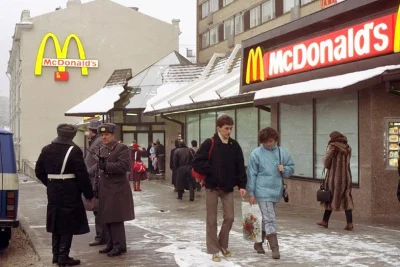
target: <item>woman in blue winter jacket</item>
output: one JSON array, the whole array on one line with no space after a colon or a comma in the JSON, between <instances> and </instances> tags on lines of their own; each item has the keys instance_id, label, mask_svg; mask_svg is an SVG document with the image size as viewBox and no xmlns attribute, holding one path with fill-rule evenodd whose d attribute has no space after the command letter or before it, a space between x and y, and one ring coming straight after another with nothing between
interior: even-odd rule
<instances>
[{"instance_id":1,"label":"woman in blue winter jacket","mask_svg":"<svg viewBox=\"0 0 400 267\"><path fill-rule=\"evenodd\" d=\"M260 255L265 253L262 244L265 238L266 238L272 251L272 259L280 259L276 227L275 211L277 203L281 200L283 193L283 177L288 177L294 174L294 163L288 152L284 149L276 145L279 138L279 133L271 127L263 128L259 133L259 140L260 146L251 152L248 164L248 174L247 191L249 195L249 202L253 205L257 201L262 214L262 243L254 243L254 248Z\"/></svg>"}]
</instances>

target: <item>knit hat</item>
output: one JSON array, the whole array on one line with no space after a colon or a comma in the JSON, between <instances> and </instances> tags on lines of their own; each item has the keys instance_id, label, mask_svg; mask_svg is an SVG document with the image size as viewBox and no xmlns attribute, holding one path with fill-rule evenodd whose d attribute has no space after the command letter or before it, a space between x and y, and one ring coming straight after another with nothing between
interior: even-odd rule
<instances>
[{"instance_id":1,"label":"knit hat","mask_svg":"<svg viewBox=\"0 0 400 267\"><path fill-rule=\"evenodd\" d=\"M96 130L96 132L98 128L101 124L101 121L97 120L94 120L90 121L88 128L90 130Z\"/></svg>"},{"instance_id":2,"label":"knit hat","mask_svg":"<svg viewBox=\"0 0 400 267\"><path fill-rule=\"evenodd\" d=\"M73 125L69 124L59 124L57 128L57 135L60 137L70 139L72 140L75 136L77 132L77 127Z\"/></svg>"},{"instance_id":3,"label":"knit hat","mask_svg":"<svg viewBox=\"0 0 400 267\"><path fill-rule=\"evenodd\" d=\"M116 125L112 123L103 123L105 124L101 124L98 128L98 132L99 134L104 133L109 133L114 134L116 130Z\"/></svg>"},{"instance_id":4,"label":"knit hat","mask_svg":"<svg viewBox=\"0 0 400 267\"><path fill-rule=\"evenodd\" d=\"M138 148L138 144L137 143L133 143L132 146L133 149L137 149Z\"/></svg>"}]
</instances>

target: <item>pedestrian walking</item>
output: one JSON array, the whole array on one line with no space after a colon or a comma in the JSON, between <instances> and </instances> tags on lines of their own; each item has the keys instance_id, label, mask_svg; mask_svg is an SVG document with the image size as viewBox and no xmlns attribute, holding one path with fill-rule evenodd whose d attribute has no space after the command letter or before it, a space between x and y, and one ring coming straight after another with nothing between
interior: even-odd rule
<instances>
[{"instance_id":1,"label":"pedestrian walking","mask_svg":"<svg viewBox=\"0 0 400 267\"><path fill-rule=\"evenodd\" d=\"M142 157L146 157L147 153L146 149L144 148L139 147L137 143L133 143L132 148L130 152L131 165L130 170L130 180L133 181L134 187L134 191L142 191L141 188L141 181L143 181L147 179L147 174L145 169L141 171L135 171L134 166L135 162L142 162Z\"/></svg>"},{"instance_id":2,"label":"pedestrian walking","mask_svg":"<svg viewBox=\"0 0 400 267\"><path fill-rule=\"evenodd\" d=\"M59 136L48 145L43 148L36 163L35 170L36 177L47 187L47 199L48 197L46 228L47 232L52 233L52 242L53 264L58 264L58 266L75 265L80 265L80 260L74 259L69 256L73 235L82 235L90 232L85 209L81 198L82 193L91 206L94 206L94 197L93 190L85 164L82 150L72 141L77 132L77 128L69 124L60 124L57 128L57 135Z\"/></svg>"},{"instance_id":3,"label":"pedestrian walking","mask_svg":"<svg viewBox=\"0 0 400 267\"><path fill-rule=\"evenodd\" d=\"M177 175L176 179L176 187L178 194L178 199L182 200L183 195L185 190L190 190L190 201L194 201L194 190L196 187L196 183L194 179L191 174L191 167L194 154L192 152L186 145L185 140L179 140L179 148L175 150L173 160Z\"/></svg>"},{"instance_id":4,"label":"pedestrian walking","mask_svg":"<svg viewBox=\"0 0 400 267\"><path fill-rule=\"evenodd\" d=\"M337 131L335 131L330 134L330 140L328 143L326 154L323 163L325 168L327 169L325 183L325 189L330 190L332 194L332 198L330 203L322 203L325 208L325 210L322 221L316 223L324 228L328 228L328 224L332 211L345 211L347 223L345 230L353 231L352 209L353 211L354 205L352 195L352 178L350 164L352 150L348 143L347 139L344 135Z\"/></svg>"},{"instance_id":5,"label":"pedestrian walking","mask_svg":"<svg viewBox=\"0 0 400 267\"><path fill-rule=\"evenodd\" d=\"M158 173L155 175L161 175L164 173L165 169L165 146L161 144L159 140L156 140L155 153L157 160Z\"/></svg>"},{"instance_id":6,"label":"pedestrian walking","mask_svg":"<svg viewBox=\"0 0 400 267\"><path fill-rule=\"evenodd\" d=\"M135 218L132 192L129 183L127 175L130 166L129 149L125 144L121 144L116 141L115 137L116 125L111 123L106 123L99 126L98 131L102 139L103 145L99 159L100 176L99 183L99 211L100 221L106 225L106 229L108 236L108 242L105 248L99 251L99 253L107 253L109 257L118 256L127 251L126 239L124 221L129 221Z\"/></svg>"},{"instance_id":7,"label":"pedestrian walking","mask_svg":"<svg viewBox=\"0 0 400 267\"><path fill-rule=\"evenodd\" d=\"M153 145L153 143L151 142L149 142L147 149L147 156L149 160L148 162L149 166L148 166L150 174L151 173L153 173L154 169L152 159L152 155L151 150L153 149L154 152Z\"/></svg>"},{"instance_id":8,"label":"pedestrian walking","mask_svg":"<svg viewBox=\"0 0 400 267\"><path fill-rule=\"evenodd\" d=\"M171 150L170 155L170 168L172 172L172 183L174 186L174 191L177 192L176 184L177 178L177 169L174 165L174 153L179 147L179 141L177 140L176 139L174 143L175 147Z\"/></svg>"},{"instance_id":9,"label":"pedestrian walking","mask_svg":"<svg viewBox=\"0 0 400 267\"><path fill-rule=\"evenodd\" d=\"M95 197L95 204L93 209L93 213L95 218L95 227L96 233L94 241L90 242L88 246L97 246L101 245L106 244L107 240L106 233L104 227L104 225L100 224L98 213L98 205L99 207L98 198L98 176L99 174L98 163L96 155L99 155L100 148L102 147L102 142L97 132L97 128L102 123L98 120L93 120L89 123L87 136L89 140L89 148L85 158L85 162L89 175L92 185L93 190Z\"/></svg>"},{"instance_id":10,"label":"pedestrian walking","mask_svg":"<svg viewBox=\"0 0 400 267\"><path fill-rule=\"evenodd\" d=\"M262 242L254 244L254 249L260 254L266 254L262 245L266 237L272 252L272 259L279 259L280 257L277 235L275 212L277 204L282 200L284 186L283 183L283 177L288 177L294 174L294 163L288 152L284 148L276 146L279 139L279 133L271 127L267 127L260 131L258 137L260 146L252 151L249 158L248 165L248 176L247 189L250 204L254 205L256 200L262 213Z\"/></svg>"},{"instance_id":11,"label":"pedestrian walking","mask_svg":"<svg viewBox=\"0 0 400 267\"><path fill-rule=\"evenodd\" d=\"M195 171L201 174L205 174L206 202L206 211L207 215L206 222L206 235L207 253L212 254L212 260L216 262L220 262L219 250L226 257L231 257L232 255L228 249L229 239L229 235L234 219L234 202L233 191L237 185L243 198L246 193L246 189L247 178L244 163L243 152L238 142L230 137L234 123L232 118L225 114L219 117L216 124L217 132L213 137L205 140L201 145L197 153L195 154L192 166ZM219 235L217 235L218 200L220 197L223 207L223 216L224 220ZM212 157L209 158L209 151Z\"/></svg>"}]
</instances>

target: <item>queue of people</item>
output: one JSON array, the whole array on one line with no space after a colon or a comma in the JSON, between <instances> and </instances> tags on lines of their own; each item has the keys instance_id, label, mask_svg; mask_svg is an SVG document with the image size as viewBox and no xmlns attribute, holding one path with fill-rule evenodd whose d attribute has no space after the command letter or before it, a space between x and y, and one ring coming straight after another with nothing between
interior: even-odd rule
<instances>
[{"instance_id":1,"label":"queue of people","mask_svg":"<svg viewBox=\"0 0 400 267\"><path fill-rule=\"evenodd\" d=\"M133 181L133 191L141 191L140 182L147 179L146 168L141 157L149 157L151 164L165 156L165 147L156 142L155 147L151 142L146 150L134 142L130 149L125 145L117 141L115 136L116 128L115 124L92 121L88 128L87 136L90 140L88 152L84 160L82 150L72 141L78 131L74 125L62 124L57 127L57 138L44 147L37 161L35 171L38 178L47 188L48 201L46 230L52 234L53 263L63 266L80 264L80 260L71 258L69 254L73 236L89 233L89 228L85 209L94 213L96 234L90 246L106 245L98 252L112 257L119 256L127 251L124 222L135 219L132 191L128 180ZM288 151L278 146L279 134L275 129L268 127L261 130L258 136L260 146L251 151L246 172L244 157L240 144L230 137L234 124L233 119L226 114L217 118L215 135L205 140L198 149L196 140L191 142L190 149L183 140L177 140L171 154L172 182L181 201L185 189L190 191L190 200L194 201L194 191L198 184L192 175L192 170L205 176L203 181L206 197L206 241L207 251L215 262L221 262L220 251L224 257L231 257L232 253L229 249L229 236L234 220L234 197L233 192L237 187L243 199L248 194L248 202L253 205L257 203L262 215L262 242L253 243L256 253L264 254L263 242L267 240L274 260L280 258L275 211L284 193L284 178L294 175L295 165ZM351 176L350 167L351 149L345 136L336 131L331 133L324 162L327 172L324 186L332 192L332 201L328 203L321 203L325 209L323 220L317 224L328 229L328 222L332 211L345 211L347 221L346 230L353 230L352 211L354 207L351 191ZM223 222L218 234L218 202L220 198L223 208ZM159 172L164 171L164 166L158 163L152 167L157 166Z\"/></svg>"}]
</instances>

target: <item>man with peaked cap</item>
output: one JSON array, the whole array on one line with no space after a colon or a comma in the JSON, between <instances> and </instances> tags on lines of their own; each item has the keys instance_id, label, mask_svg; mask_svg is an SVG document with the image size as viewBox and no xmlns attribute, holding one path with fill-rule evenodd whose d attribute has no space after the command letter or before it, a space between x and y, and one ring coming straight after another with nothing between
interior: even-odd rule
<instances>
[{"instance_id":1,"label":"man with peaked cap","mask_svg":"<svg viewBox=\"0 0 400 267\"><path fill-rule=\"evenodd\" d=\"M116 125L111 123L106 123L99 126L98 129L103 145L100 155L99 160L100 175L99 180L99 212L100 222L105 224L106 231L109 239L105 248L99 251L99 253L107 253L109 257L119 256L127 251L126 238L124 225L124 221L129 221L135 218L132 192L129 183L127 175L130 165L129 148L124 144L118 143L115 137Z\"/></svg>"},{"instance_id":2,"label":"man with peaked cap","mask_svg":"<svg viewBox=\"0 0 400 267\"><path fill-rule=\"evenodd\" d=\"M79 235L87 233L90 231L85 209L81 197L82 193L92 207L94 204L94 197L92 187L84 161L82 150L72 141L76 134L77 129L74 125L66 124L62 124L57 127L58 137L49 144L43 148L35 166L35 173L38 178L47 188L48 203L47 210L47 219L46 228L48 232L52 233L52 241L53 263L57 263L58 266L75 265L79 265L80 261L69 257L73 235Z\"/></svg>"},{"instance_id":3,"label":"man with peaked cap","mask_svg":"<svg viewBox=\"0 0 400 267\"><path fill-rule=\"evenodd\" d=\"M85 162L89 175L92 185L95 196L95 205L93 209L86 207L87 210L92 210L95 218L95 223L96 235L94 240L88 246L96 246L106 244L107 239L105 230L103 225L99 223L98 208L98 172L98 164L96 155L99 155L100 149L103 145L101 139L98 134L97 129L101 125L101 121L97 120L92 120L89 124L88 129L87 136L89 140L89 148L85 158Z\"/></svg>"}]
</instances>

